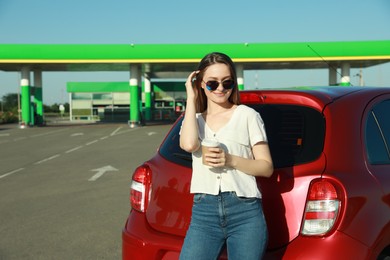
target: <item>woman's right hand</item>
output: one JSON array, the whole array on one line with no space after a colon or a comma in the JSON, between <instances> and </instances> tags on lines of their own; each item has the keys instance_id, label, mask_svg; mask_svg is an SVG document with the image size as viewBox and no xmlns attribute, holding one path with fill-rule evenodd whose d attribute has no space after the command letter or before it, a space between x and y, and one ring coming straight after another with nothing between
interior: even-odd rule
<instances>
[{"instance_id":1,"label":"woman's right hand","mask_svg":"<svg viewBox=\"0 0 390 260\"><path fill-rule=\"evenodd\" d=\"M198 94L198 90L196 87L196 77L199 72L200 71L193 71L188 77L186 83L185 82L187 97L187 99L191 99L195 100L196 99Z\"/></svg>"}]
</instances>

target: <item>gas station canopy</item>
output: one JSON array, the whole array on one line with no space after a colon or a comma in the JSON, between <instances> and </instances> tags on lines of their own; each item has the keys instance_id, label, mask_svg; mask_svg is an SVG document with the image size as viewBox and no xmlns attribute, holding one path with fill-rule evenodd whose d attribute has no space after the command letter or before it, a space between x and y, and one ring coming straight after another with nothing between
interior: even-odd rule
<instances>
[{"instance_id":1,"label":"gas station canopy","mask_svg":"<svg viewBox=\"0 0 390 260\"><path fill-rule=\"evenodd\" d=\"M0 44L0 70L7 71L20 71L22 67L28 66L30 70L53 71L129 71L129 64L142 64L142 71L149 74L151 78L169 78L186 77L189 71L194 70L199 60L209 52L217 51L225 53L231 57L234 62L242 64L244 70L312 69L319 68L340 67L341 63L348 62L351 68L363 68L388 62L390 61L390 41L383 41L326 42L270 43L246 43L224 44Z\"/></svg>"}]
</instances>

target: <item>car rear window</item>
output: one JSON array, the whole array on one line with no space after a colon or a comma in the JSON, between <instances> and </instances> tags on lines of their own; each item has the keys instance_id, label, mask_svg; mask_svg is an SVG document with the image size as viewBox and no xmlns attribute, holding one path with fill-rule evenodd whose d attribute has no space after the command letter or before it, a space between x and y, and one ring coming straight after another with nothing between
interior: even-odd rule
<instances>
[{"instance_id":1,"label":"car rear window","mask_svg":"<svg viewBox=\"0 0 390 260\"><path fill-rule=\"evenodd\" d=\"M248 105L258 111L263 119L265 124L271 153L275 168L289 167L313 161L319 157L323 149L325 130L325 120L320 112L311 108L303 106L287 105ZM182 119L181 118L169 134L160 149L160 154L168 160L184 166L191 167L192 160L190 154L182 150L179 145L179 135Z\"/></svg>"}]
</instances>

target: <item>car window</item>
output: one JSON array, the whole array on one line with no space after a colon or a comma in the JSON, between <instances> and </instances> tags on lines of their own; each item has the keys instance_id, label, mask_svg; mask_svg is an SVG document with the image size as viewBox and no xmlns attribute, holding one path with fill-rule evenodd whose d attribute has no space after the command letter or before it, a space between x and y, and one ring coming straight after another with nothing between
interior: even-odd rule
<instances>
[{"instance_id":1,"label":"car window","mask_svg":"<svg viewBox=\"0 0 390 260\"><path fill-rule=\"evenodd\" d=\"M388 114L390 110L390 100L387 100L380 103L373 108L374 111L380 127L382 131L384 139L385 142L388 150L389 150L390 140L390 118Z\"/></svg>"},{"instance_id":2,"label":"car window","mask_svg":"<svg viewBox=\"0 0 390 260\"><path fill-rule=\"evenodd\" d=\"M368 159L371 164L390 164L390 154L389 150L390 140L390 118L386 114L390 109L390 100L387 100L375 105L370 112L366 123L365 136L366 147L367 151Z\"/></svg>"},{"instance_id":3,"label":"car window","mask_svg":"<svg viewBox=\"0 0 390 260\"><path fill-rule=\"evenodd\" d=\"M260 113L264 121L272 157L275 168L288 167L312 161L318 158L323 150L325 131L325 121L321 113L309 107L289 105L249 105ZM160 149L160 154L167 159L173 162L184 166L191 167L192 159L190 154L182 150L179 146L179 135L182 119L180 119L169 134Z\"/></svg>"},{"instance_id":4,"label":"car window","mask_svg":"<svg viewBox=\"0 0 390 260\"><path fill-rule=\"evenodd\" d=\"M319 157L323 149L325 132L325 120L320 112L314 109L305 106L287 105L252 105L253 108L259 112L264 121L274 166L276 168L288 167L313 161Z\"/></svg>"},{"instance_id":5,"label":"car window","mask_svg":"<svg viewBox=\"0 0 390 260\"><path fill-rule=\"evenodd\" d=\"M179 135L182 123L183 117L180 117L178 122L175 124L173 128L169 133L164 142L161 146L159 151L161 155L165 158L170 161L184 166L191 167L192 165L192 159L191 154L181 149L179 143L180 135Z\"/></svg>"}]
</instances>

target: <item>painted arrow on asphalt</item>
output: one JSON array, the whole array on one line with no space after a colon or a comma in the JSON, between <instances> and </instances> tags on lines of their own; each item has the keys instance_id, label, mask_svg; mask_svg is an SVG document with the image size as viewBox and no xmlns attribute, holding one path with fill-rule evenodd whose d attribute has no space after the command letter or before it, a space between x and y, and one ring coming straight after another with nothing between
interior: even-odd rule
<instances>
[{"instance_id":1,"label":"painted arrow on asphalt","mask_svg":"<svg viewBox=\"0 0 390 260\"><path fill-rule=\"evenodd\" d=\"M91 177L88 181L95 181L99 178L104 174L109 171L117 171L119 170L109 165L108 165L97 169L90 170L92 171L96 171L97 173Z\"/></svg>"}]
</instances>

